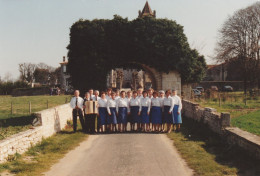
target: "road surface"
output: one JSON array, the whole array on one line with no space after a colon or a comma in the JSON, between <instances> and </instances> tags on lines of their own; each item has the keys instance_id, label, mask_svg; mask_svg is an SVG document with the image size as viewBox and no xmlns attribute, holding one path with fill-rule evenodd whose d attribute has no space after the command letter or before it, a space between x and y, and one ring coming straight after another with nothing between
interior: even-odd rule
<instances>
[{"instance_id":1,"label":"road surface","mask_svg":"<svg viewBox=\"0 0 260 176\"><path fill-rule=\"evenodd\" d=\"M193 175L192 171L186 164L172 144L165 134L149 134L128 133L124 134L114 134L92 135L85 141L81 143L79 147L71 151L62 159L56 164L52 166L51 170L45 173L46 176L188 176Z\"/></svg>"}]
</instances>

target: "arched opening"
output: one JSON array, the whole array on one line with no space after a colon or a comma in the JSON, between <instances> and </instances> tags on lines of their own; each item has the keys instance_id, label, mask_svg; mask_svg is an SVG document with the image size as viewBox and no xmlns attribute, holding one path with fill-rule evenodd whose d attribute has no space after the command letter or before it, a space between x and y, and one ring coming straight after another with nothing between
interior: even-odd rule
<instances>
[{"instance_id":1,"label":"arched opening","mask_svg":"<svg viewBox=\"0 0 260 176\"><path fill-rule=\"evenodd\" d=\"M115 88L120 89L128 89L137 90L138 88L142 88L145 90L150 89L148 88L158 89L158 81L155 74L159 75L156 71L149 67L142 64L136 63L128 63L131 65L130 67L126 66L121 67L119 66L109 71L108 75L107 76L107 87Z\"/></svg>"}]
</instances>

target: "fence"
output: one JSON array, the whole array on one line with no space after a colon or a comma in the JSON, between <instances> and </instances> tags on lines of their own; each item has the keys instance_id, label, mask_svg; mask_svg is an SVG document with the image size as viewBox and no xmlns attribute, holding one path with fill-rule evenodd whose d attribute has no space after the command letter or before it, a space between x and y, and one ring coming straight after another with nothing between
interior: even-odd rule
<instances>
[{"instance_id":1,"label":"fence","mask_svg":"<svg viewBox=\"0 0 260 176\"><path fill-rule=\"evenodd\" d=\"M61 104L68 103L70 100L70 96L41 96L21 97L13 97L8 96L4 97L1 97L0 102L0 119L5 119L15 117L24 116L28 116L32 113L45 109L50 109L48 108L54 107Z\"/></svg>"}]
</instances>

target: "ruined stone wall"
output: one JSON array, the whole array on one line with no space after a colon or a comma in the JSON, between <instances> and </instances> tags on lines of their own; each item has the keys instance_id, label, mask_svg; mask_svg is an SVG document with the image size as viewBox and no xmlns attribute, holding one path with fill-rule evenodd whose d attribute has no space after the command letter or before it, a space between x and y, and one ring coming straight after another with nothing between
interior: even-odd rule
<instances>
[{"instance_id":1,"label":"ruined stone wall","mask_svg":"<svg viewBox=\"0 0 260 176\"><path fill-rule=\"evenodd\" d=\"M66 105L63 105L48 109L35 113L39 122L39 126L33 128L35 129L30 129L26 131L22 132L19 133L0 141L0 163L2 163L8 160L8 156L13 155L16 153L22 154L23 153L29 148L42 140L42 138L46 138L60 131L66 126L67 122L67 120L71 120L72 118L72 111L68 104L64 104Z\"/></svg>"},{"instance_id":2,"label":"ruined stone wall","mask_svg":"<svg viewBox=\"0 0 260 176\"><path fill-rule=\"evenodd\" d=\"M228 113L219 113L213 108L203 108L199 106L199 104L186 100L182 100L183 106L183 116L203 123L209 127L212 131L218 134L230 144L233 145L239 146L255 158L260 159L260 136L258 136L242 130L236 127L231 127L230 122L230 114Z\"/></svg>"}]
</instances>

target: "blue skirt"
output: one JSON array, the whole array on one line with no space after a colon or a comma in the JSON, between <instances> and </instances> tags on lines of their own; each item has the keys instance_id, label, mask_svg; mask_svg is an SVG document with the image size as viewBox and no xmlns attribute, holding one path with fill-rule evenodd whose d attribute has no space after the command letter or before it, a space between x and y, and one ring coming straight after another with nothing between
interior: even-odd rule
<instances>
[{"instance_id":1,"label":"blue skirt","mask_svg":"<svg viewBox=\"0 0 260 176\"><path fill-rule=\"evenodd\" d=\"M150 118L148 114L148 107L142 107L141 114L142 123L150 123Z\"/></svg>"},{"instance_id":2,"label":"blue skirt","mask_svg":"<svg viewBox=\"0 0 260 176\"><path fill-rule=\"evenodd\" d=\"M125 107L119 107L118 118L118 123L121 124L122 123L123 124L127 124L127 108Z\"/></svg>"},{"instance_id":3,"label":"blue skirt","mask_svg":"<svg viewBox=\"0 0 260 176\"><path fill-rule=\"evenodd\" d=\"M161 124L162 122L162 112L161 107L152 106L151 111L151 122L154 124Z\"/></svg>"},{"instance_id":4,"label":"blue skirt","mask_svg":"<svg viewBox=\"0 0 260 176\"><path fill-rule=\"evenodd\" d=\"M111 115L108 115L107 122L107 124L117 124L117 123L116 108L110 107L110 109Z\"/></svg>"},{"instance_id":5,"label":"blue skirt","mask_svg":"<svg viewBox=\"0 0 260 176\"><path fill-rule=\"evenodd\" d=\"M139 106L131 106L130 109L132 119L134 123L141 123L141 117L138 115L139 111Z\"/></svg>"},{"instance_id":6,"label":"blue skirt","mask_svg":"<svg viewBox=\"0 0 260 176\"><path fill-rule=\"evenodd\" d=\"M169 124L173 123L173 112L170 114L169 115L170 106L164 106L164 123L168 123Z\"/></svg>"},{"instance_id":7,"label":"blue skirt","mask_svg":"<svg viewBox=\"0 0 260 176\"><path fill-rule=\"evenodd\" d=\"M100 107L98 108L99 112L99 116L98 121L99 119L99 125L106 125L107 117L108 113L107 112L107 108L103 107Z\"/></svg>"},{"instance_id":8,"label":"blue skirt","mask_svg":"<svg viewBox=\"0 0 260 176\"><path fill-rule=\"evenodd\" d=\"M173 124L181 124L182 122L181 113L181 111L179 115L178 112L179 105L174 105L173 112Z\"/></svg>"}]
</instances>

